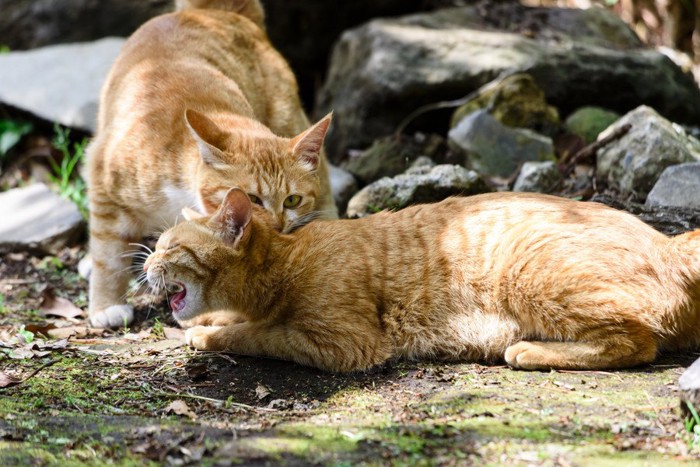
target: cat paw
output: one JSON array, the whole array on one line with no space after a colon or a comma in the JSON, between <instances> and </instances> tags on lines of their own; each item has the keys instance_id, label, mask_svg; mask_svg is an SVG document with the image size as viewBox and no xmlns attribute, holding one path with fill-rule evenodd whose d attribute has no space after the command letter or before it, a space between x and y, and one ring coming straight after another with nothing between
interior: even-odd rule
<instances>
[{"instance_id":1,"label":"cat paw","mask_svg":"<svg viewBox=\"0 0 700 467\"><path fill-rule=\"evenodd\" d=\"M211 351L220 350L214 344L212 337L213 334L221 328L218 326L195 326L185 330L185 340L186 344L199 350L213 350Z\"/></svg>"},{"instance_id":2,"label":"cat paw","mask_svg":"<svg viewBox=\"0 0 700 467\"><path fill-rule=\"evenodd\" d=\"M102 310L91 314L90 319L91 325L96 328L117 328L125 326L131 323L134 318L133 308L129 305L114 305Z\"/></svg>"},{"instance_id":3,"label":"cat paw","mask_svg":"<svg viewBox=\"0 0 700 467\"><path fill-rule=\"evenodd\" d=\"M506 363L514 369L533 370L541 370L550 369L551 366L545 363L546 361L545 350L533 343L522 341L508 347L505 352L505 357Z\"/></svg>"}]
</instances>

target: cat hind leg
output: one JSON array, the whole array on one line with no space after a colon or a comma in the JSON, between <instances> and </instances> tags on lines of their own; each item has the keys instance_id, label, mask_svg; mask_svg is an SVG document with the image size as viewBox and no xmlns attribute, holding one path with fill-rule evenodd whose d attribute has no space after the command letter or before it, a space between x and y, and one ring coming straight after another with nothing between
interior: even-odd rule
<instances>
[{"instance_id":1,"label":"cat hind leg","mask_svg":"<svg viewBox=\"0 0 700 467\"><path fill-rule=\"evenodd\" d=\"M515 369L532 370L548 370L552 369L573 370L596 370L631 367L651 362L656 358L657 346L651 339L642 344L635 343L624 337L601 342L558 342L522 341L509 346L505 352L505 359L508 365Z\"/></svg>"}]
</instances>

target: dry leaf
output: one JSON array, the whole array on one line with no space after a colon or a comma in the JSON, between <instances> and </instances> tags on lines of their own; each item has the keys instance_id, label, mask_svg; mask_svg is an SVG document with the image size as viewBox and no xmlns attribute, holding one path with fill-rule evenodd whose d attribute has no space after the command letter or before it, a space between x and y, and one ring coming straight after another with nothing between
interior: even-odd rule
<instances>
[{"instance_id":1,"label":"dry leaf","mask_svg":"<svg viewBox=\"0 0 700 467\"><path fill-rule=\"evenodd\" d=\"M14 386L22 382L22 380L15 377L7 374L3 372L0 372L0 388L2 388Z\"/></svg>"},{"instance_id":2,"label":"dry leaf","mask_svg":"<svg viewBox=\"0 0 700 467\"><path fill-rule=\"evenodd\" d=\"M49 323L45 325L39 325L29 324L25 326L24 330L31 332L36 335L40 334L44 336L49 336L49 331L56 328L55 324Z\"/></svg>"},{"instance_id":3,"label":"dry leaf","mask_svg":"<svg viewBox=\"0 0 700 467\"><path fill-rule=\"evenodd\" d=\"M83 310L77 307L70 301L61 297L56 297L51 289L46 289L43 294L43 300L40 308L42 316L56 316L68 319L73 319L79 317L84 316Z\"/></svg>"},{"instance_id":4,"label":"dry leaf","mask_svg":"<svg viewBox=\"0 0 700 467\"><path fill-rule=\"evenodd\" d=\"M271 394L271 390L265 386L261 384L258 384L255 390L256 396L258 400L261 400L267 397Z\"/></svg>"},{"instance_id":5,"label":"dry leaf","mask_svg":"<svg viewBox=\"0 0 700 467\"><path fill-rule=\"evenodd\" d=\"M163 333L166 339L174 339L184 341L184 340L185 331L179 328L167 327L163 327Z\"/></svg>"},{"instance_id":6,"label":"dry leaf","mask_svg":"<svg viewBox=\"0 0 700 467\"><path fill-rule=\"evenodd\" d=\"M177 399L170 403L164 410L165 413L173 413L176 415L183 415L188 417L193 420L196 418L196 414L191 411L189 407L183 400Z\"/></svg>"}]
</instances>

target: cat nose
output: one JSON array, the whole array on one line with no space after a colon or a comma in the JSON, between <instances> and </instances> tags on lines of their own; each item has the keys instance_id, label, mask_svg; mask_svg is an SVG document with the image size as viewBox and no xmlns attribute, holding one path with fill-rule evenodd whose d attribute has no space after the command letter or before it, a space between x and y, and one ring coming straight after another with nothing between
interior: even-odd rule
<instances>
[{"instance_id":1,"label":"cat nose","mask_svg":"<svg viewBox=\"0 0 700 467\"><path fill-rule=\"evenodd\" d=\"M144 272L148 272L148 270L150 262L151 257L149 256L144 263L143 268Z\"/></svg>"}]
</instances>

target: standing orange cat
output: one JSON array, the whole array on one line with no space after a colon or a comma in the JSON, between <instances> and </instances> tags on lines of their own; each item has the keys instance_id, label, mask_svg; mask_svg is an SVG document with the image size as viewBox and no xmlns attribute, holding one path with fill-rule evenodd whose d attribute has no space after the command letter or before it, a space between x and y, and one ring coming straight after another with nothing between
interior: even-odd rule
<instances>
[{"instance_id":1,"label":"standing orange cat","mask_svg":"<svg viewBox=\"0 0 700 467\"><path fill-rule=\"evenodd\" d=\"M431 205L419 205L394 213L385 212L357 220L315 221L287 235L276 231L265 212L253 206L243 191L233 188L214 216L185 222L165 232L144 267L152 287L174 284L179 291L169 298L176 320L187 320L210 310L226 310L232 319L224 326L197 326L186 330L186 342L198 349L282 358L332 371L364 370L394 357L493 361L503 359L512 367L526 369L595 369L627 367L653 361L660 350L690 348L700 345L700 230L669 239L629 214L594 203L584 203L545 195L502 193L450 199Z\"/></svg>"},{"instance_id":2,"label":"standing orange cat","mask_svg":"<svg viewBox=\"0 0 700 467\"><path fill-rule=\"evenodd\" d=\"M90 248L93 264L90 283L90 320L95 327L118 327L133 320L133 309L125 303L131 258L125 255L130 243L137 242L146 235L173 225L184 206L206 213L214 211L230 186L242 187L253 201L271 213L275 229L288 230L310 215L338 217L329 186L327 163L321 147L330 121L329 115L311 128L300 104L296 82L288 65L268 41L263 26L263 10L258 0L177 0L180 11L158 17L143 25L126 43L102 90L97 134L88 149L88 177L90 205Z\"/></svg>"}]
</instances>

